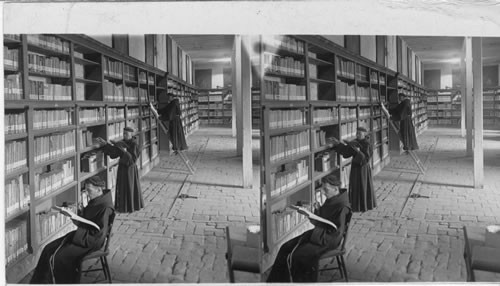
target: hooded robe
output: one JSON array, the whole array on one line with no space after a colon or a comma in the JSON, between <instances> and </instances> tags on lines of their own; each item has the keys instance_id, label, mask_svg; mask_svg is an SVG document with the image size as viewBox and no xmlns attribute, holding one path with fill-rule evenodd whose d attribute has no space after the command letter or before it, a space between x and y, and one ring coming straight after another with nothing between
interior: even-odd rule
<instances>
[{"instance_id":1,"label":"hooded robe","mask_svg":"<svg viewBox=\"0 0 500 286\"><path fill-rule=\"evenodd\" d=\"M412 115L411 102L408 98L401 101L395 108L388 110L391 115L391 119L395 121L399 121L399 135L400 139L403 144L403 150L418 150L419 148L416 137L415 129L413 124Z\"/></svg>"},{"instance_id":2,"label":"hooded robe","mask_svg":"<svg viewBox=\"0 0 500 286\"><path fill-rule=\"evenodd\" d=\"M104 190L102 195L89 201L88 205L84 208L80 216L97 224L101 229L97 230L93 227L80 223L76 231L72 231L64 236L49 243L43 250L33 275L30 283L35 284L49 284L53 282L50 266L50 257L57 251L54 257L54 273L55 283L70 284L78 283L77 279L78 275L77 270L81 260L84 256L93 251L100 249L103 245L108 232L110 216L114 214L114 210L110 190Z\"/></svg>"},{"instance_id":3,"label":"hooded robe","mask_svg":"<svg viewBox=\"0 0 500 286\"><path fill-rule=\"evenodd\" d=\"M314 229L305 232L282 245L278 253L268 278L266 282L290 282L287 258L294 248L297 246L292 256L292 262L291 273L293 282L315 282L315 268L322 254L339 246L346 226L346 217L350 210L347 192L344 188L340 194L327 199L321 207L315 211L315 214L332 222L337 226L337 230L320 222L310 221L315 225Z\"/></svg>"},{"instance_id":4,"label":"hooded robe","mask_svg":"<svg viewBox=\"0 0 500 286\"><path fill-rule=\"evenodd\" d=\"M117 174L115 207L117 212L126 213L130 213L142 209L144 205L138 170L136 163L140 150L135 137L131 139L115 143L119 146L121 143L126 148L126 152L116 146L113 146L108 144L104 146L104 153L114 159L115 158L119 157L119 164Z\"/></svg>"},{"instance_id":5,"label":"hooded robe","mask_svg":"<svg viewBox=\"0 0 500 286\"><path fill-rule=\"evenodd\" d=\"M349 178L349 198L353 212L364 212L372 209L376 207L376 201L373 184L372 171L370 164L370 159L373 153L372 147L369 141L365 139L360 140L356 139L347 145L341 143L335 146L335 150L341 154L345 158L353 157L351 167ZM356 152L350 145L354 145L360 148L360 153Z\"/></svg>"}]
</instances>

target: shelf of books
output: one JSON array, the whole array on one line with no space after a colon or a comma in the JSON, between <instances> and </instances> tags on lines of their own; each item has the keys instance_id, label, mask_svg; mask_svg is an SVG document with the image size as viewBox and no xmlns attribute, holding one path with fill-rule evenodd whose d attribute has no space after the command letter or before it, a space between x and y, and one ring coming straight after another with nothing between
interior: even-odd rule
<instances>
[{"instance_id":1,"label":"shelf of books","mask_svg":"<svg viewBox=\"0 0 500 286\"><path fill-rule=\"evenodd\" d=\"M344 187L348 187L348 179L351 163L337 154L327 143L329 138L334 137L340 140L349 141L355 138L357 126L363 126L369 130L374 150L372 164L375 173L381 170L389 161L389 144L388 119L381 115L380 101L386 101L389 90L388 83L390 77L394 77L394 72L349 52L324 38L315 36L263 36L258 39L260 48L260 62L252 62L259 65L260 79L253 84L259 83L260 99L262 124L261 132L261 224L263 243L263 271L270 267L281 244L311 227L309 221L290 207L294 205L301 205L310 209L314 202L321 202L319 189L321 178L332 173L338 174Z\"/></svg>"},{"instance_id":2,"label":"shelf of books","mask_svg":"<svg viewBox=\"0 0 500 286\"><path fill-rule=\"evenodd\" d=\"M112 49L88 37L81 35L38 35L4 35L4 53L7 59L4 63L6 70L4 77L5 120L5 220L6 234L5 241L7 282L16 283L32 270L44 245L59 236L63 235L74 228L72 223L50 208L65 203L74 208L87 202L80 196L85 180L97 174L107 181L107 187L114 191L118 161L106 158L96 141L97 136L109 140L121 140L124 126L134 127L142 150L137 163L143 175L159 162L157 121L149 114L148 101L155 102L159 83L164 77L164 72L134 59L117 53Z\"/></svg>"},{"instance_id":3,"label":"shelf of books","mask_svg":"<svg viewBox=\"0 0 500 286\"><path fill-rule=\"evenodd\" d=\"M417 136L424 132L428 126L427 103L426 99L428 92L423 86L400 74L393 77L389 77L388 84L389 84L388 95L388 102L389 108L396 106L399 102L398 94L402 93L410 98L412 111L412 118L415 130ZM403 151L403 146L394 130L391 127L389 131L390 143L390 150L399 153ZM395 122L397 127L399 125Z\"/></svg>"},{"instance_id":4,"label":"shelf of books","mask_svg":"<svg viewBox=\"0 0 500 286\"><path fill-rule=\"evenodd\" d=\"M435 90L429 91L429 95L427 98L427 106L430 124L437 126L459 126L461 121L461 91L456 89L445 89L441 90ZM488 87L483 89L483 127L492 127L494 128L500 125L500 87Z\"/></svg>"},{"instance_id":5,"label":"shelf of books","mask_svg":"<svg viewBox=\"0 0 500 286\"><path fill-rule=\"evenodd\" d=\"M181 117L184 129L185 136L187 137L199 128L200 121L198 113L198 89L194 86L175 76L169 74L167 84L168 94L172 94L174 97L179 99L182 114Z\"/></svg>"},{"instance_id":6,"label":"shelf of books","mask_svg":"<svg viewBox=\"0 0 500 286\"><path fill-rule=\"evenodd\" d=\"M429 119L429 124L435 126L460 126L461 110L461 94L460 90L454 89L443 89L441 90L429 90L429 93L427 97L427 111Z\"/></svg>"},{"instance_id":7,"label":"shelf of books","mask_svg":"<svg viewBox=\"0 0 500 286\"><path fill-rule=\"evenodd\" d=\"M216 89L199 89L198 106L198 111L200 120L200 124L204 125L221 126L230 126L232 117L232 92L231 88L220 88Z\"/></svg>"}]
</instances>

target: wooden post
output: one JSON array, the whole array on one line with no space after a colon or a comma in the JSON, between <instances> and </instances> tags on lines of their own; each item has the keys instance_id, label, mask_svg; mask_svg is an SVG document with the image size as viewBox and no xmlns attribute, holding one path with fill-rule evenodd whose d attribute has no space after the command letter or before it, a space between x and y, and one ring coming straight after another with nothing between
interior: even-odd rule
<instances>
[{"instance_id":1,"label":"wooden post","mask_svg":"<svg viewBox=\"0 0 500 286\"><path fill-rule=\"evenodd\" d=\"M473 73L474 99L474 136L473 147L474 151L473 155L474 167L474 188L484 188L484 169L483 136L483 86L482 63L482 38L478 37L473 37L472 40Z\"/></svg>"},{"instance_id":2,"label":"wooden post","mask_svg":"<svg viewBox=\"0 0 500 286\"><path fill-rule=\"evenodd\" d=\"M461 126L461 133L462 137L466 137L466 82L466 67L465 60L466 56L465 47L465 36L464 39L462 49L462 55L460 64L461 72Z\"/></svg>"},{"instance_id":3,"label":"wooden post","mask_svg":"<svg viewBox=\"0 0 500 286\"><path fill-rule=\"evenodd\" d=\"M231 119L232 131L232 138L236 137L237 133L236 128L236 110L237 106L236 101L237 94L236 83L236 60L235 39L233 39L233 50L231 63L232 69L232 115Z\"/></svg>"},{"instance_id":4,"label":"wooden post","mask_svg":"<svg viewBox=\"0 0 500 286\"><path fill-rule=\"evenodd\" d=\"M242 124L242 153L243 188L252 188L253 177L252 148L252 115L251 76L251 66L250 53L251 45L249 36L242 36L241 41L241 100L240 100L242 108L241 118Z\"/></svg>"},{"instance_id":5,"label":"wooden post","mask_svg":"<svg viewBox=\"0 0 500 286\"><path fill-rule=\"evenodd\" d=\"M237 155L240 156L242 155L243 126L242 119L242 92L241 88L242 80L242 58L241 35L235 35L234 43L235 49L235 81L232 83L235 85L236 91L233 96L236 100L236 128L237 150Z\"/></svg>"},{"instance_id":6,"label":"wooden post","mask_svg":"<svg viewBox=\"0 0 500 286\"><path fill-rule=\"evenodd\" d=\"M472 147L473 109L473 90L472 92L473 84L473 79L472 56L472 38L467 36L465 40L466 62L466 94L465 92L466 100L466 152L467 156L472 156Z\"/></svg>"}]
</instances>

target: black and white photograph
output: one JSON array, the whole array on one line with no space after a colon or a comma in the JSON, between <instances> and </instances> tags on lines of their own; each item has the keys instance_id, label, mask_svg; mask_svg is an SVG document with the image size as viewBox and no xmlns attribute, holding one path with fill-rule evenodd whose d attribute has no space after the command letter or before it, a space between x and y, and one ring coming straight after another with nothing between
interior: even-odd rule
<instances>
[{"instance_id":1,"label":"black and white photograph","mask_svg":"<svg viewBox=\"0 0 500 286\"><path fill-rule=\"evenodd\" d=\"M358 284L363 283L500 283L500 17L500 1L459 1L320 0L316 1L101 1L21 1L1 3L3 39L3 98L0 102L3 120L0 144L4 183L3 202L3 284L59 284L320 283Z\"/></svg>"}]
</instances>

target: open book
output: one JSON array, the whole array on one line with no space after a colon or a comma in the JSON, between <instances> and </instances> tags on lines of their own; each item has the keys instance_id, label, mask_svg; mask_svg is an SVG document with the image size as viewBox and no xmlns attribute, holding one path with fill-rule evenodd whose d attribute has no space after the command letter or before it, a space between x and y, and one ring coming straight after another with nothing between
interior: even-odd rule
<instances>
[{"instance_id":1,"label":"open book","mask_svg":"<svg viewBox=\"0 0 500 286\"><path fill-rule=\"evenodd\" d=\"M95 223L80 216L79 216L67 208L57 206L53 206L52 208L69 217L73 220L89 225L97 229L98 230L100 230L100 227Z\"/></svg>"},{"instance_id":2,"label":"open book","mask_svg":"<svg viewBox=\"0 0 500 286\"><path fill-rule=\"evenodd\" d=\"M337 227L334 223L319 216L313 213L307 209L299 206L291 205L290 207L293 209L297 210L300 213L306 216L310 219L314 219L315 220L323 223L333 227L336 231Z\"/></svg>"}]
</instances>

